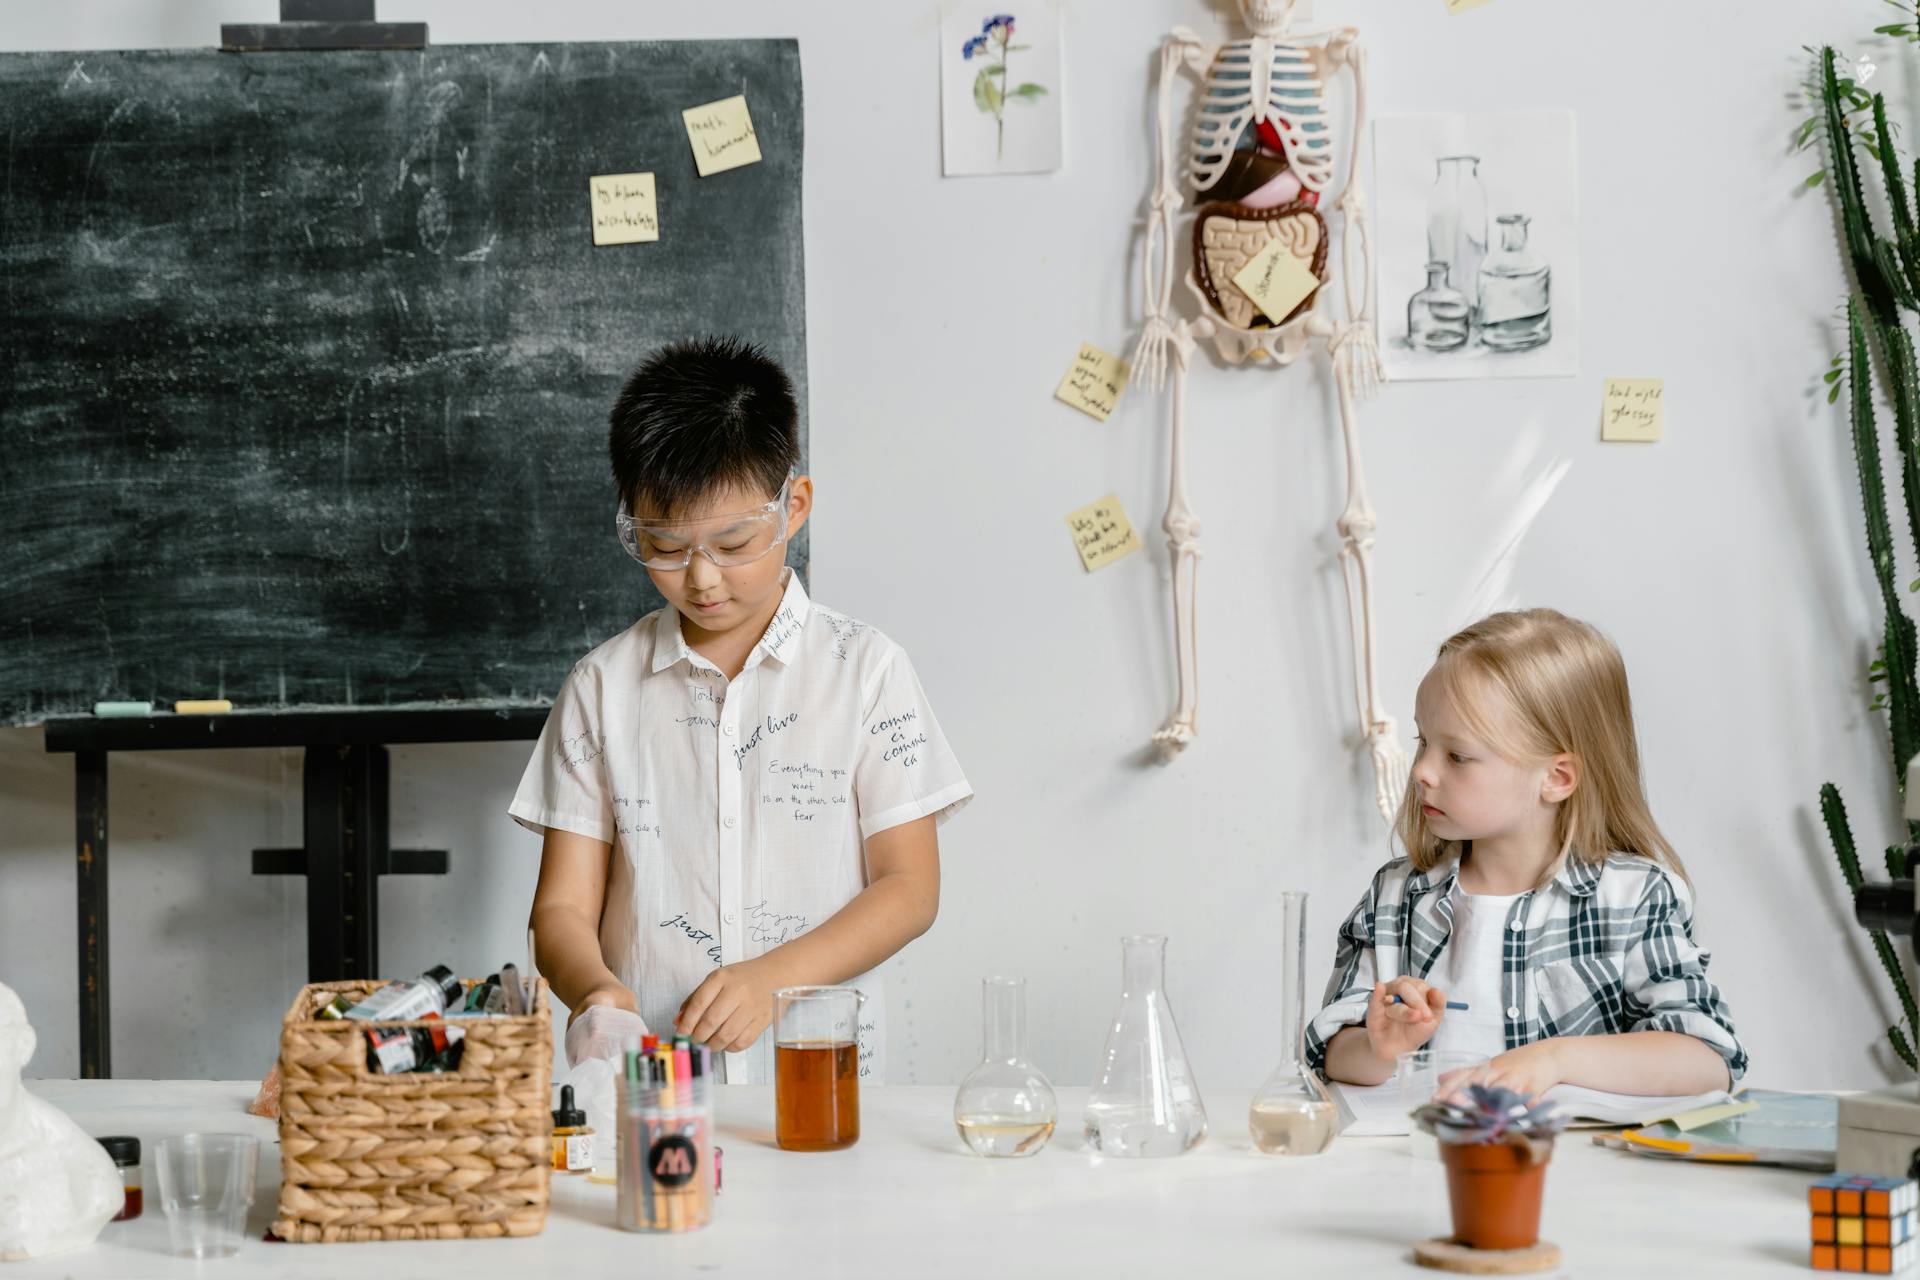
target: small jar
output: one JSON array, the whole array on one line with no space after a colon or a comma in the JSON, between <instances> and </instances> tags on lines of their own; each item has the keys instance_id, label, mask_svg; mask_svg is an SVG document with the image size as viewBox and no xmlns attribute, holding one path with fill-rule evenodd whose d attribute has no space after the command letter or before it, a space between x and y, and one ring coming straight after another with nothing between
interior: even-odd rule
<instances>
[{"instance_id":1,"label":"small jar","mask_svg":"<svg viewBox=\"0 0 1920 1280\"><path fill-rule=\"evenodd\" d=\"M555 1172L577 1174L590 1172L594 1166L593 1143L594 1130L588 1125L584 1111L576 1107L572 1086L561 1086L559 1108L552 1112L553 1127L552 1168Z\"/></svg>"},{"instance_id":2,"label":"small jar","mask_svg":"<svg viewBox=\"0 0 1920 1280\"><path fill-rule=\"evenodd\" d=\"M128 1220L140 1217L143 1209L143 1199L141 1169L141 1143L136 1136L109 1136L97 1140L114 1162L121 1176L124 1192L124 1204L112 1221Z\"/></svg>"}]
</instances>

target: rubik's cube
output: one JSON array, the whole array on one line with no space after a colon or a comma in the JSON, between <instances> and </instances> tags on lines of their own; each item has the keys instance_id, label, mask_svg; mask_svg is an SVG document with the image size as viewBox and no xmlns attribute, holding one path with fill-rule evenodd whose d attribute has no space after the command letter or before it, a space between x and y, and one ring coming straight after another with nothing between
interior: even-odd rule
<instances>
[{"instance_id":1,"label":"rubik's cube","mask_svg":"<svg viewBox=\"0 0 1920 1280\"><path fill-rule=\"evenodd\" d=\"M1909 1179L1882 1178L1836 1173L1817 1181L1808 1189L1811 1218L1811 1265L1813 1269L1890 1274L1907 1270L1916 1260L1916 1200L1920 1193L1920 1185Z\"/></svg>"}]
</instances>

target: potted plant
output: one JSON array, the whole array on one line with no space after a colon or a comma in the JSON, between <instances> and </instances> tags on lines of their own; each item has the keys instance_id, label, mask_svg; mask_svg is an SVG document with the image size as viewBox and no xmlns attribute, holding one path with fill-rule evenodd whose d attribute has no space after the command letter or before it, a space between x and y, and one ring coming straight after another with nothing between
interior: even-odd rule
<instances>
[{"instance_id":1,"label":"potted plant","mask_svg":"<svg viewBox=\"0 0 1920 1280\"><path fill-rule=\"evenodd\" d=\"M1527 1249L1537 1242L1544 1178L1555 1135L1566 1126L1568 1117L1550 1105L1505 1088L1475 1084L1421 1106L1412 1113L1415 1123L1438 1139L1447 1174L1455 1242L1483 1251Z\"/></svg>"}]
</instances>

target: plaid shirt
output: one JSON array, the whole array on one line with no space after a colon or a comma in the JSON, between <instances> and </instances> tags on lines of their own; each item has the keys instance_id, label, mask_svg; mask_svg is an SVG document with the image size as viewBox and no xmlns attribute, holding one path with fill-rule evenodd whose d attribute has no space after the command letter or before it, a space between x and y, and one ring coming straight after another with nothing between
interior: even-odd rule
<instances>
[{"instance_id":1,"label":"plaid shirt","mask_svg":"<svg viewBox=\"0 0 1920 1280\"><path fill-rule=\"evenodd\" d=\"M1749 1064L1719 989L1705 976L1710 955L1696 946L1691 935L1691 896L1684 882L1649 859L1615 854L1602 863L1568 860L1545 887L1519 895L1508 910L1501 978L1507 1050L1551 1036L1663 1030L1692 1035L1721 1053L1736 1083ZM1327 1043L1344 1026L1363 1024L1373 984L1406 975L1426 980L1451 938L1457 857L1419 874L1404 857L1384 865L1338 934L1334 966L1321 1009L1306 1029L1308 1063L1323 1073Z\"/></svg>"}]
</instances>

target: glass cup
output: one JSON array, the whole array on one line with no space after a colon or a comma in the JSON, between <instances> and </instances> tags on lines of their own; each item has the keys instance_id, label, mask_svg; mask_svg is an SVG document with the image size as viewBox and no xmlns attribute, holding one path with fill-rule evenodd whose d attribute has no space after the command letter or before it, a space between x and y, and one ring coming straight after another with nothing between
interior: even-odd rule
<instances>
[{"instance_id":1,"label":"glass cup","mask_svg":"<svg viewBox=\"0 0 1920 1280\"><path fill-rule=\"evenodd\" d=\"M230 1257L237 1252L245 1235L247 1214L254 1197L259 1141L252 1136L218 1133L163 1138L156 1146L153 1167L176 1255L198 1258Z\"/></svg>"},{"instance_id":2,"label":"glass cup","mask_svg":"<svg viewBox=\"0 0 1920 1280\"><path fill-rule=\"evenodd\" d=\"M852 1146L859 1138L858 1057L859 1012L865 997L855 989L843 987L800 987L779 989L774 994L776 1141L782 1149L799 1151L829 1151Z\"/></svg>"},{"instance_id":3,"label":"glass cup","mask_svg":"<svg viewBox=\"0 0 1920 1280\"><path fill-rule=\"evenodd\" d=\"M1439 1095L1444 1089L1450 1091L1471 1084L1484 1075L1489 1062L1487 1055L1471 1052L1423 1048L1398 1056L1395 1078L1401 1092L1401 1104L1404 1111L1410 1112ZM1414 1156L1438 1161L1439 1157L1437 1139L1414 1126L1410 1133L1410 1151Z\"/></svg>"}]
</instances>

